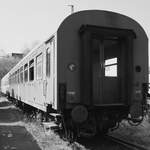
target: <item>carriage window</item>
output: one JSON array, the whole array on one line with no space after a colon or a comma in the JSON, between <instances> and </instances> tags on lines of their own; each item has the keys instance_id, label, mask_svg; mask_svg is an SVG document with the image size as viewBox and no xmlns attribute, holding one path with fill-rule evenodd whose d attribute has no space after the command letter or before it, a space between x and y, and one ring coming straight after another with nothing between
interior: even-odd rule
<instances>
[{"instance_id":1,"label":"carriage window","mask_svg":"<svg viewBox=\"0 0 150 150\"><path fill-rule=\"evenodd\" d=\"M11 74L10 80L11 86L12 84L12 76Z\"/></svg>"},{"instance_id":2,"label":"carriage window","mask_svg":"<svg viewBox=\"0 0 150 150\"><path fill-rule=\"evenodd\" d=\"M46 76L49 77L50 77L51 71L51 53L52 51L55 55L54 51L55 49L55 43L54 38L52 38L47 42L48 48L46 50Z\"/></svg>"},{"instance_id":3,"label":"carriage window","mask_svg":"<svg viewBox=\"0 0 150 150\"><path fill-rule=\"evenodd\" d=\"M13 73L13 84L15 84L15 73Z\"/></svg>"},{"instance_id":4,"label":"carriage window","mask_svg":"<svg viewBox=\"0 0 150 150\"><path fill-rule=\"evenodd\" d=\"M9 78L9 84L11 84L11 76L10 74L8 80Z\"/></svg>"},{"instance_id":5,"label":"carriage window","mask_svg":"<svg viewBox=\"0 0 150 150\"><path fill-rule=\"evenodd\" d=\"M12 74L12 84L14 84L14 74Z\"/></svg>"},{"instance_id":6,"label":"carriage window","mask_svg":"<svg viewBox=\"0 0 150 150\"><path fill-rule=\"evenodd\" d=\"M17 73L15 71L15 85L17 82Z\"/></svg>"},{"instance_id":7,"label":"carriage window","mask_svg":"<svg viewBox=\"0 0 150 150\"><path fill-rule=\"evenodd\" d=\"M15 85L17 82L17 71L15 71Z\"/></svg>"},{"instance_id":8,"label":"carriage window","mask_svg":"<svg viewBox=\"0 0 150 150\"><path fill-rule=\"evenodd\" d=\"M11 76L11 80L10 81L12 86L13 83L12 78L12 74Z\"/></svg>"},{"instance_id":9,"label":"carriage window","mask_svg":"<svg viewBox=\"0 0 150 150\"><path fill-rule=\"evenodd\" d=\"M17 72L19 73L17 73L18 83L20 83L19 72L19 68Z\"/></svg>"},{"instance_id":10,"label":"carriage window","mask_svg":"<svg viewBox=\"0 0 150 150\"><path fill-rule=\"evenodd\" d=\"M105 76L108 77L117 77L117 58L113 58L105 60L104 69L105 67Z\"/></svg>"},{"instance_id":11,"label":"carriage window","mask_svg":"<svg viewBox=\"0 0 150 150\"><path fill-rule=\"evenodd\" d=\"M15 75L15 71L14 74L14 83L15 85L15 80L16 76Z\"/></svg>"},{"instance_id":12,"label":"carriage window","mask_svg":"<svg viewBox=\"0 0 150 150\"><path fill-rule=\"evenodd\" d=\"M17 70L15 73L15 85L17 82Z\"/></svg>"},{"instance_id":13,"label":"carriage window","mask_svg":"<svg viewBox=\"0 0 150 150\"><path fill-rule=\"evenodd\" d=\"M41 79L42 77L42 53L36 57L36 79Z\"/></svg>"},{"instance_id":14,"label":"carriage window","mask_svg":"<svg viewBox=\"0 0 150 150\"><path fill-rule=\"evenodd\" d=\"M14 85L16 81L16 76L14 71Z\"/></svg>"},{"instance_id":15,"label":"carriage window","mask_svg":"<svg viewBox=\"0 0 150 150\"><path fill-rule=\"evenodd\" d=\"M50 62L51 64L50 60L51 62L50 55L50 48L47 48L46 53L46 76L49 77L50 77Z\"/></svg>"},{"instance_id":16,"label":"carriage window","mask_svg":"<svg viewBox=\"0 0 150 150\"><path fill-rule=\"evenodd\" d=\"M14 85L15 83L16 76L14 71L14 73Z\"/></svg>"},{"instance_id":17,"label":"carriage window","mask_svg":"<svg viewBox=\"0 0 150 150\"><path fill-rule=\"evenodd\" d=\"M16 72L16 83L18 83L18 69Z\"/></svg>"},{"instance_id":18,"label":"carriage window","mask_svg":"<svg viewBox=\"0 0 150 150\"><path fill-rule=\"evenodd\" d=\"M29 63L29 79L30 81L34 80L34 60L32 59Z\"/></svg>"},{"instance_id":19,"label":"carriage window","mask_svg":"<svg viewBox=\"0 0 150 150\"><path fill-rule=\"evenodd\" d=\"M10 78L9 83L11 86L12 82L12 75L10 73L9 80Z\"/></svg>"},{"instance_id":20,"label":"carriage window","mask_svg":"<svg viewBox=\"0 0 150 150\"><path fill-rule=\"evenodd\" d=\"M11 75L11 86L13 83L13 75Z\"/></svg>"},{"instance_id":21,"label":"carriage window","mask_svg":"<svg viewBox=\"0 0 150 150\"><path fill-rule=\"evenodd\" d=\"M23 67L21 67L20 70L20 82L23 83Z\"/></svg>"},{"instance_id":22,"label":"carriage window","mask_svg":"<svg viewBox=\"0 0 150 150\"><path fill-rule=\"evenodd\" d=\"M24 81L27 82L28 80L28 64L25 64L24 67Z\"/></svg>"}]
</instances>

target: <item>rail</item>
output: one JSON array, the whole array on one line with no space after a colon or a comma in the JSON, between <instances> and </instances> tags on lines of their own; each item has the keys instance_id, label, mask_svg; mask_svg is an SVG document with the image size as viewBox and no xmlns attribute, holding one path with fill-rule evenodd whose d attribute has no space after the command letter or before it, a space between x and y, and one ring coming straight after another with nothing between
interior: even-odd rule
<instances>
[{"instance_id":1,"label":"rail","mask_svg":"<svg viewBox=\"0 0 150 150\"><path fill-rule=\"evenodd\" d=\"M116 143L121 145L127 148L127 149L136 150L147 150L150 148L147 148L138 144L133 143L126 141L122 139L120 139L110 135L105 135L105 138L111 141L116 142Z\"/></svg>"}]
</instances>

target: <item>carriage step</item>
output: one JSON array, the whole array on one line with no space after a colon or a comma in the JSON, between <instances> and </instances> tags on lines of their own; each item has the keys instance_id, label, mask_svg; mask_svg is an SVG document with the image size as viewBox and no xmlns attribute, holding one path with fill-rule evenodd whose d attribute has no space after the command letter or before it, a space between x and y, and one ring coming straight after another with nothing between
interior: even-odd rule
<instances>
[{"instance_id":1,"label":"carriage step","mask_svg":"<svg viewBox=\"0 0 150 150\"><path fill-rule=\"evenodd\" d=\"M50 113L49 115L56 118L59 117L61 117L61 114L55 113Z\"/></svg>"},{"instance_id":2,"label":"carriage step","mask_svg":"<svg viewBox=\"0 0 150 150\"><path fill-rule=\"evenodd\" d=\"M59 128L59 126L54 122L43 122L44 129L47 130L51 129L52 130L58 130Z\"/></svg>"},{"instance_id":3,"label":"carriage step","mask_svg":"<svg viewBox=\"0 0 150 150\"><path fill-rule=\"evenodd\" d=\"M59 123L62 117L62 115L57 113L50 113L49 115L52 117L56 124L60 124Z\"/></svg>"}]
</instances>

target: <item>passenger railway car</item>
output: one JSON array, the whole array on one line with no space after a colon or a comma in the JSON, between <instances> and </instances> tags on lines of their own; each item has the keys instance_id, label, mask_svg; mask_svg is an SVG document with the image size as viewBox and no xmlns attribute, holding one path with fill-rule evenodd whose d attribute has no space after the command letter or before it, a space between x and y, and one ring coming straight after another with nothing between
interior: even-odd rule
<instances>
[{"instance_id":1,"label":"passenger railway car","mask_svg":"<svg viewBox=\"0 0 150 150\"><path fill-rule=\"evenodd\" d=\"M113 128L123 119L127 119L135 123L140 122L144 112L146 103L145 95L147 91L148 75L148 38L143 28L134 20L126 16L116 13L107 11L95 10L88 10L75 13L67 17L60 25L56 33L49 38L40 45L35 48L16 65L2 80L2 88L3 92L16 99L21 103L30 105L47 114L60 114L62 117L65 124L66 128L72 129L77 132L90 132L95 134L100 131L106 131L111 128ZM7 87L4 83L7 79L9 81Z\"/></svg>"},{"instance_id":2,"label":"passenger railway car","mask_svg":"<svg viewBox=\"0 0 150 150\"><path fill-rule=\"evenodd\" d=\"M4 94L8 94L9 90L9 82L8 77L9 79L9 74L8 74L6 75L5 75L1 81L1 90Z\"/></svg>"}]
</instances>

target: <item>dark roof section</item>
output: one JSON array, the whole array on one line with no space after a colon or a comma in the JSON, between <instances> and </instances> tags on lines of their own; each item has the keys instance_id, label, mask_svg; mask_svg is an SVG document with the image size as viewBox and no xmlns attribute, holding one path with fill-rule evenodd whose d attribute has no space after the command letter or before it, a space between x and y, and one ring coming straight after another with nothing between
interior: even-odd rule
<instances>
[{"instance_id":1,"label":"dark roof section","mask_svg":"<svg viewBox=\"0 0 150 150\"><path fill-rule=\"evenodd\" d=\"M103 36L109 36L110 34L114 36L121 37L119 38L124 37L129 37L129 36L133 38L136 38L136 35L134 31L130 29L126 29L116 28L109 27L109 28L107 27L90 25L82 25L79 31L81 34L87 30L93 33L98 33ZM115 29L115 33L114 31Z\"/></svg>"}]
</instances>

